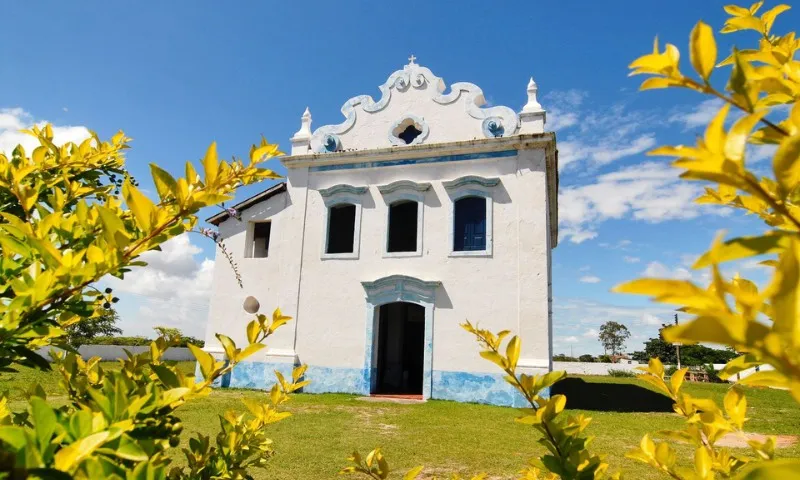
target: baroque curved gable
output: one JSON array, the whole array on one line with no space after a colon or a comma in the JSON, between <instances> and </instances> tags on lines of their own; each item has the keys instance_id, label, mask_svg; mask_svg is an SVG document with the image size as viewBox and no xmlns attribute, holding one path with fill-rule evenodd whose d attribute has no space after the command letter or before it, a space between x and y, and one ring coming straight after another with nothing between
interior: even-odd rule
<instances>
[{"instance_id":1,"label":"baroque curved gable","mask_svg":"<svg viewBox=\"0 0 800 480\"><path fill-rule=\"evenodd\" d=\"M369 95L356 96L346 101L341 110L346 120L339 124L322 126L313 131L310 141L311 150L318 153L369 149L425 143L440 143L507 136L517 133L520 123L517 113L509 107L501 106L485 107L486 103L482 90L475 84L464 82L453 83L448 93L444 80L431 72L428 68L415 64L412 62L395 72L379 88L382 96L376 101Z\"/></svg>"}]
</instances>

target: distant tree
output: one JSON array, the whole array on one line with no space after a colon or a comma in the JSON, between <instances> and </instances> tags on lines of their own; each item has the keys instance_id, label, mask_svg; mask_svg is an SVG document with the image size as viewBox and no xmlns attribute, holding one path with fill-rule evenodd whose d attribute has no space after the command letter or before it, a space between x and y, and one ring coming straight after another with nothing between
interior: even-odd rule
<instances>
[{"instance_id":1,"label":"distant tree","mask_svg":"<svg viewBox=\"0 0 800 480\"><path fill-rule=\"evenodd\" d=\"M584 354L582 355L581 355L577 358L582 362L594 362L595 360L593 356L589 354Z\"/></svg>"},{"instance_id":2,"label":"distant tree","mask_svg":"<svg viewBox=\"0 0 800 480\"><path fill-rule=\"evenodd\" d=\"M632 354L632 358L642 363L647 363L650 358L658 358L665 364L677 364L676 350L675 346L669 343L664 340L662 332L669 325L662 324L658 337L652 338L645 342L645 347L643 351L637 351Z\"/></svg>"},{"instance_id":3,"label":"distant tree","mask_svg":"<svg viewBox=\"0 0 800 480\"><path fill-rule=\"evenodd\" d=\"M191 344L202 347L204 346L204 341L190 336L184 336L179 328L160 326L156 326L154 329L160 337L166 337L174 346L185 347L189 344Z\"/></svg>"},{"instance_id":4,"label":"distant tree","mask_svg":"<svg viewBox=\"0 0 800 480\"><path fill-rule=\"evenodd\" d=\"M610 351L612 355L621 353L626 340L630 337L630 333L626 326L617 322L610 321L605 323L600 327L599 340L603 347L606 354Z\"/></svg>"},{"instance_id":5,"label":"distant tree","mask_svg":"<svg viewBox=\"0 0 800 480\"><path fill-rule=\"evenodd\" d=\"M598 356L597 361L601 363L612 363L612 360L610 356L606 354L604 354Z\"/></svg>"},{"instance_id":6,"label":"distant tree","mask_svg":"<svg viewBox=\"0 0 800 480\"><path fill-rule=\"evenodd\" d=\"M94 317L89 317L65 328L68 343L76 348L96 337L109 336L114 336L122 333L122 330L115 325L119 319L118 313L112 308L107 308L100 316Z\"/></svg>"},{"instance_id":7,"label":"distant tree","mask_svg":"<svg viewBox=\"0 0 800 480\"><path fill-rule=\"evenodd\" d=\"M681 364L685 366L698 366L708 364L717 364L726 363L738 355L736 351L732 349L717 349L698 344L693 345L685 345L681 347ZM663 331L669 325L662 325L657 338L652 338L645 342L645 347L643 351L634 352L632 358L643 363L647 363L650 358L659 358L663 364L677 364L677 358L675 346L665 341L663 337Z\"/></svg>"}]
</instances>

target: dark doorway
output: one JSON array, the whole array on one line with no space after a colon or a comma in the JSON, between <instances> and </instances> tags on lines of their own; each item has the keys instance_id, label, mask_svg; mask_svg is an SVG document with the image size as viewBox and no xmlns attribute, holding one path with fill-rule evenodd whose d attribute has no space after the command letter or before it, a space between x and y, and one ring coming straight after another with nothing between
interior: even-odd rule
<instances>
[{"instance_id":1,"label":"dark doorway","mask_svg":"<svg viewBox=\"0 0 800 480\"><path fill-rule=\"evenodd\" d=\"M415 304L402 302L394 302L378 308L377 380L374 393L383 394L422 394L424 354L425 308Z\"/></svg>"}]
</instances>

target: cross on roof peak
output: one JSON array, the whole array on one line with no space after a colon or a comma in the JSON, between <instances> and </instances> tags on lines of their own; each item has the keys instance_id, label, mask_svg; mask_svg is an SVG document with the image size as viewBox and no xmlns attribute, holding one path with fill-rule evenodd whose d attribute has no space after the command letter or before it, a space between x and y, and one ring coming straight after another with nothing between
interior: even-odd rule
<instances>
[{"instance_id":1,"label":"cross on roof peak","mask_svg":"<svg viewBox=\"0 0 800 480\"><path fill-rule=\"evenodd\" d=\"M409 65L414 65L417 58L417 57L412 54L411 54L409 58L408 57L409 63Z\"/></svg>"}]
</instances>

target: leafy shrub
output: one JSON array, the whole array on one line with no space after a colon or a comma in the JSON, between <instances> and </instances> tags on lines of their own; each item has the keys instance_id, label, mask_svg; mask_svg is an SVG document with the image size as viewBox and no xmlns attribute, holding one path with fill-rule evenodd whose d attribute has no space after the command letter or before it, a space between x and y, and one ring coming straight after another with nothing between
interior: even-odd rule
<instances>
[{"instance_id":1,"label":"leafy shrub","mask_svg":"<svg viewBox=\"0 0 800 480\"><path fill-rule=\"evenodd\" d=\"M129 346L147 346L154 340L140 336L100 336L88 340L83 344L92 345L106 345Z\"/></svg>"},{"instance_id":2,"label":"leafy shrub","mask_svg":"<svg viewBox=\"0 0 800 480\"><path fill-rule=\"evenodd\" d=\"M638 376L635 372L627 370L619 369L609 369L606 375L613 377L623 377L632 378Z\"/></svg>"},{"instance_id":3,"label":"leafy shrub","mask_svg":"<svg viewBox=\"0 0 800 480\"><path fill-rule=\"evenodd\" d=\"M597 356L599 357L597 361L601 363L612 363L612 360L610 356L606 354L605 354Z\"/></svg>"},{"instance_id":4,"label":"leafy shrub","mask_svg":"<svg viewBox=\"0 0 800 480\"><path fill-rule=\"evenodd\" d=\"M591 363L595 361L595 359L592 355L586 354L579 356L578 359L581 362Z\"/></svg>"},{"instance_id":5,"label":"leafy shrub","mask_svg":"<svg viewBox=\"0 0 800 480\"><path fill-rule=\"evenodd\" d=\"M305 369L297 366L290 381L281 376L264 402L248 400L246 415L230 412L218 417L221 429L214 439L200 435L194 436L184 451L186 466L169 468L183 428L177 413L186 402L208 395L213 381L231 371L238 363L264 347L263 342L290 319L276 309L271 319L259 313L246 327L247 346L239 349L227 335L216 335L224 350L224 363L190 343L203 377L196 379L163 362L163 354L179 338L165 335L149 343L149 351L123 359L121 370L104 370L96 357L84 362L65 341L65 331L75 324L97 316L113 302L110 289L101 292L92 285L108 274L118 276L145 263L137 258L173 237L193 230L200 209L229 199L238 186L278 175L257 165L278 153L276 147L265 142L251 148L250 163L219 161L213 143L203 159L204 178L187 162L185 177L176 179L155 165L150 166L159 199L157 204L143 195L123 166L127 139L120 131L107 143L94 136L80 144L55 145L50 125L28 131L40 144L29 153L19 145L9 158L0 152L0 359L0 369L8 371L18 364L49 370L50 364L33 350L50 345L61 347L68 353L53 353L55 367L60 371L67 401L49 403L42 388L33 386L25 411L11 413L7 397L0 394L0 478L55 478L166 479L249 478L248 470L264 466L272 454L271 442L266 436L266 426L290 415L280 409L290 393L308 383L300 381Z\"/></svg>"}]
</instances>

